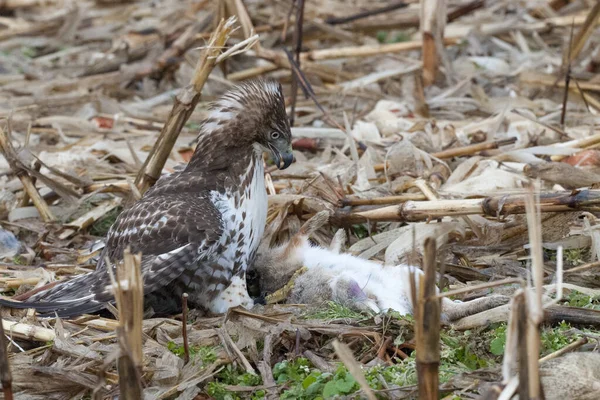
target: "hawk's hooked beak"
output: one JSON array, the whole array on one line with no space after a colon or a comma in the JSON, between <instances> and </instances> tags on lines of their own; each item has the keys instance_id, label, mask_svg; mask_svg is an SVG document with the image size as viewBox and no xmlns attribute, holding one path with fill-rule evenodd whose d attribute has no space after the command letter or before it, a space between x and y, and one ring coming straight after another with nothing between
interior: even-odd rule
<instances>
[{"instance_id":1,"label":"hawk's hooked beak","mask_svg":"<svg viewBox=\"0 0 600 400\"><path fill-rule=\"evenodd\" d=\"M274 161L278 169L283 170L290 166L294 159L294 157L291 145L288 146L285 150L281 151L272 145L268 145L270 150ZM281 164L283 160L283 165Z\"/></svg>"}]
</instances>

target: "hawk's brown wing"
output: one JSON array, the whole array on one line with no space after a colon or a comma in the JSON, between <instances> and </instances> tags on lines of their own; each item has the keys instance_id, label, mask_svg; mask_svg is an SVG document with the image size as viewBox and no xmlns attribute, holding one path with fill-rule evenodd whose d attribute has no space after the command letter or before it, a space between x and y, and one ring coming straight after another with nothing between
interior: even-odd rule
<instances>
[{"instance_id":1,"label":"hawk's brown wing","mask_svg":"<svg viewBox=\"0 0 600 400\"><path fill-rule=\"evenodd\" d=\"M42 312L56 312L61 316L68 316L97 311L105 307L105 303L113 301L110 277L105 261L107 256L114 269L114 262L122 259L124 250L129 246L133 253L142 252L142 270L145 294L149 293L168 284L181 274L186 268L194 268L198 260L210 261L223 231L221 215L208 198L188 193L166 194L144 198L119 215L109 232L106 246L94 272L61 283L46 291L38 293L22 304L2 300L0 303L15 308L34 308Z\"/></svg>"}]
</instances>

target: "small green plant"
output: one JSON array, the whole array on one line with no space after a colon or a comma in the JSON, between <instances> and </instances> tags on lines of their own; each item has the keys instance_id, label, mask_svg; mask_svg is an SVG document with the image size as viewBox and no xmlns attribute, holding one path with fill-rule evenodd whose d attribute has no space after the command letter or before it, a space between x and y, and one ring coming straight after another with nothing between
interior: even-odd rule
<instances>
[{"instance_id":1,"label":"small green plant","mask_svg":"<svg viewBox=\"0 0 600 400\"><path fill-rule=\"evenodd\" d=\"M442 333L441 338L443 344L441 354L441 362L440 371L444 371L454 374L460 372L487 367L494 363L485 351L479 351L476 347L476 343L473 339L473 332L466 331L461 335L454 331L452 335Z\"/></svg>"},{"instance_id":2,"label":"small green plant","mask_svg":"<svg viewBox=\"0 0 600 400\"><path fill-rule=\"evenodd\" d=\"M573 307L578 307L594 309L600 310L600 296L592 297L577 291L572 290L566 295L564 299L566 304Z\"/></svg>"},{"instance_id":3,"label":"small green plant","mask_svg":"<svg viewBox=\"0 0 600 400\"><path fill-rule=\"evenodd\" d=\"M357 238L361 239L365 238L369 236L369 232L367 226L364 224L358 224L352 226L352 230L354 234Z\"/></svg>"},{"instance_id":4,"label":"small green plant","mask_svg":"<svg viewBox=\"0 0 600 400\"><path fill-rule=\"evenodd\" d=\"M566 331L571 331L571 326L567 323L563 321L557 327L546 327L542 328L540 336L541 344L541 352L543 356L558 350L578 339L579 335L570 334Z\"/></svg>"},{"instance_id":5,"label":"small green plant","mask_svg":"<svg viewBox=\"0 0 600 400\"><path fill-rule=\"evenodd\" d=\"M208 384L206 391L208 395L212 398L216 400L238 400L241 398L237 394L226 389L226 385L220 382L214 381Z\"/></svg>"},{"instance_id":6,"label":"small green plant","mask_svg":"<svg viewBox=\"0 0 600 400\"><path fill-rule=\"evenodd\" d=\"M252 374L235 367L231 364L229 364L218 373L214 381L209 383L206 390L211 397L217 400L237 400L242 398L237 393L229 391L226 386L229 385L250 386L250 387L262 385L262 378L258 375ZM264 390L258 390L251 394L251 399L256 400L264 398L265 394Z\"/></svg>"},{"instance_id":7,"label":"small green plant","mask_svg":"<svg viewBox=\"0 0 600 400\"><path fill-rule=\"evenodd\" d=\"M122 207L117 207L107 213L100 219L93 223L90 229L90 234L96 236L100 236L102 237L106 235L111 226L112 226L123 209Z\"/></svg>"},{"instance_id":8,"label":"small green plant","mask_svg":"<svg viewBox=\"0 0 600 400\"><path fill-rule=\"evenodd\" d=\"M324 373L316 369L312 369L307 359L303 358L299 358L290 361L286 360L276 364L273 369L273 374L278 384L285 384L289 388L282 393L280 398L288 400L297 399L303 400L322 399L326 399L350 394L359 389L359 385L343 365L339 365L335 373Z\"/></svg>"},{"instance_id":9,"label":"small green plant","mask_svg":"<svg viewBox=\"0 0 600 400\"><path fill-rule=\"evenodd\" d=\"M417 383L417 375L415 354L413 353L410 357L391 366L383 366L381 365L372 367L365 371L365 376L370 387L377 389L384 389L383 382L394 385L401 386L412 385Z\"/></svg>"},{"instance_id":10,"label":"small green plant","mask_svg":"<svg viewBox=\"0 0 600 400\"><path fill-rule=\"evenodd\" d=\"M20 255L15 255L12 260L13 264L20 265L26 265L26 259L24 258Z\"/></svg>"},{"instance_id":11,"label":"small green plant","mask_svg":"<svg viewBox=\"0 0 600 400\"><path fill-rule=\"evenodd\" d=\"M506 324L503 324L495 330L495 335L490 342L490 351L493 355L500 356L504 354L506 342Z\"/></svg>"},{"instance_id":12,"label":"small green plant","mask_svg":"<svg viewBox=\"0 0 600 400\"><path fill-rule=\"evenodd\" d=\"M330 380L324 385L322 394L324 398L328 398L340 395L346 395L354 392L359 389L359 385L351 374L347 370L344 366L340 366Z\"/></svg>"},{"instance_id":13,"label":"small green plant","mask_svg":"<svg viewBox=\"0 0 600 400\"><path fill-rule=\"evenodd\" d=\"M589 256L589 250L584 248L575 248L571 249L565 249L563 253L563 260L567 266L577 266L584 263ZM544 249L544 254L546 258L552 261L557 261L557 251L552 249Z\"/></svg>"},{"instance_id":14,"label":"small green plant","mask_svg":"<svg viewBox=\"0 0 600 400\"><path fill-rule=\"evenodd\" d=\"M574 265L579 265L584 263L584 259L588 257L588 249L582 248L575 248L569 249L564 250L564 257L567 264Z\"/></svg>"},{"instance_id":15,"label":"small green plant","mask_svg":"<svg viewBox=\"0 0 600 400\"><path fill-rule=\"evenodd\" d=\"M308 313L304 317L308 319L333 320L338 319L348 319L363 320L369 318L370 316L353 310L341 304L332 301L328 301L319 308Z\"/></svg>"},{"instance_id":16,"label":"small green plant","mask_svg":"<svg viewBox=\"0 0 600 400\"><path fill-rule=\"evenodd\" d=\"M190 354L190 358L194 358L198 360L202 361L203 364L209 364L215 362L217 358L217 352L215 347L207 346L190 346L189 350ZM184 357L184 349L183 345L178 345L172 341L167 344L167 349L174 354L180 357Z\"/></svg>"},{"instance_id":17,"label":"small green plant","mask_svg":"<svg viewBox=\"0 0 600 400\"><path fill-rule=\"evenodd\" d=\"M273 375L277 383L282 383L288 381L299 381L303 380L307 377L310 372L310 362L305 358L298 358L294 360L285 360L276 364L273 368Z\"/></svg>"},{"instance_id":18,"label":"small green plant","mask_svg":"<svg viewBox=\"0 0 600 400\"><path fill-rule=\"evenodd\" d=\"M36 49L32 47L27 46L23 46L22 48L21 46L21 54L26 57L28 58L32 58L36 57L37 53Z\"/></svg>"},{"instance_id":19,"label":"small green plant","mask_svg":"<svg viewBox=\"0 0 600 400\"><path fill-rule=\"evenodd\" d=\"M405 31L399 31L394 33L385 31L378 31L376 35L378 42L383 44L386 43L394 43L405 42L411 40L411 36L409 32Z\"/></svg>"}]
</instances>

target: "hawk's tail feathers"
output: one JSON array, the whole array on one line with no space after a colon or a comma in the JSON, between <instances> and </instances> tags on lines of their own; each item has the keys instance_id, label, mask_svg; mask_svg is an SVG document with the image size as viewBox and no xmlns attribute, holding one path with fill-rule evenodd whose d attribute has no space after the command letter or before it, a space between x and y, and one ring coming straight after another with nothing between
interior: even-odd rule
<instances>
[{"instance_id":1,"label":"hawk's tail feathers","mask_svg":"<svg viewBox=\"0 0 600 400\"><path fill-rule=\"evenodd\" d=\"M67 318L80 315L86 313L96 312L106 307L106 304L95 300L93 294L84 298L61 301L53 301L47 302L39 301L33 301L19 302L0 297L0 306L16 309L34 309L43 317L52 317L56 315L63 318Z\"/></svg>"}]
</instances>

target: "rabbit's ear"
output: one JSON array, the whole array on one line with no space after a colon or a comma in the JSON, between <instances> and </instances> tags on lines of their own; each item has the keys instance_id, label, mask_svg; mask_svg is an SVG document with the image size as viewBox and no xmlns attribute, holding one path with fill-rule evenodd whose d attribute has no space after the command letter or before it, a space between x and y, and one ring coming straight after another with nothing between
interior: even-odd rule
<instances>
[{"instance_id":1,"label":"rabbit's ear","mask_svg":"<svg viewBox=\"0 0 600 400\"><path fill-rule=\"evenodd\" d=\"M346 233L344 229L339 229L335 234L333 238L329 247L329 248L333 253L340 254L345 247L347 241L347 237Z\"/></svg>"}]
</instances>

